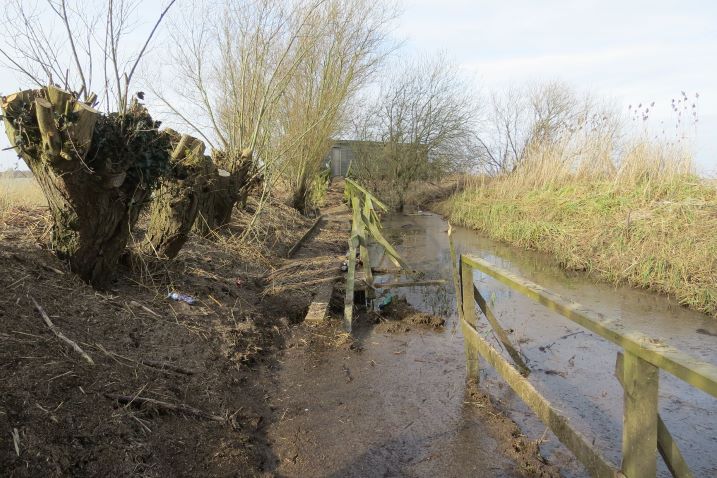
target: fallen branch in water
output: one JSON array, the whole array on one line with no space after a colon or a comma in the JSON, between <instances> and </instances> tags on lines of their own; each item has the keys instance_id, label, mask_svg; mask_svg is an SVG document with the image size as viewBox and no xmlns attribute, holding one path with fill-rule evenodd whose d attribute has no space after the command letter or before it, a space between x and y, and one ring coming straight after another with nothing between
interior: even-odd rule
<instances>
[{"instance_id":1,"label":"fallen branch in water","mask_svg":"<svg viewBox=\"0 0 717 478\"><path fill-rule=\"evenodd\" d=\"M213 415L209 413L189 406L184 404L174 404L153 399L144 397L120 395L116 394L104 393L105 397L123 404L140 406L145 404L154 406L158 408L162 409L194 416L220 422L227 421L224 417Z\"/></svg>"},{"instance_id":2,"label":"fallen branch in water","mask_svg":"<svg viewBox=\"0 0 717 478\"><path fill-rule=\"evenodd\" d=\"M47 314L34 298L28 294L28 298L32 301L35 307L38 311L46 324L55 335L61 340L69 345L86 360L89 364L94 365L94 362L90 356L75 342L66 337L52 322Z\"/></svg>"},{"instance_id":3,"label":"fallen branch in water","mask_svg":"<svg viewBox=\"0 0 717 478\"><path fill-rule=\"evenodd\" d=\"M425 280L421 281L399 282L375 283L368 286L376 289L396 288L407 287L432 286L444 285L447 281L440 279L438 280Z\"/></svg>"}]
</instances>

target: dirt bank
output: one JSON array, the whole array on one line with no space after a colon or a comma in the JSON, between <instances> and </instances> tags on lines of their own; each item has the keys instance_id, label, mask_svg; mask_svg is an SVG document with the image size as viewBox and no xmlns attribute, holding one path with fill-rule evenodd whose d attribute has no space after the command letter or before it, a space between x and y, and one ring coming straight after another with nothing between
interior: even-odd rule
<instances>
[{"instance_id":1,"label":"dirt bank","mask_svg":"<svg viewBox=\"0 0 717 478\"><path fill-rule=\"evenodd\" d=\"M214 241L194 237L176 260L168 264L135 257L108 293L99 293L77 279L51 252L44 249L47 231L45 213L41 210L15 210L5 216L0 229L0 324L0 476L255 476L270 472L275 461L264 429L274 415L267 397L277 363L273 353L283 347L292 323L301 320L312 295L312 287L289 288L275 295L266 276L285 264L284 254L312 222L275 201L267 207L258 243L242 246L234 236L249 217L238 215L232 229ZM337 224L328 224L311 240L328 255L341 253L342 234ZM79 345L94 362L94 366L53 335L30 298L42 307L59 331ZM197 305L168 301L166 293L173 290L196 297ZM185 407L191 407L217 420L196 416ZM185 411L170 410L165 404L184 406ZM114 399L116 395L129 397L129 404ZM166 403L141 403L144 398Z\"/></svg>"}]
</instances>

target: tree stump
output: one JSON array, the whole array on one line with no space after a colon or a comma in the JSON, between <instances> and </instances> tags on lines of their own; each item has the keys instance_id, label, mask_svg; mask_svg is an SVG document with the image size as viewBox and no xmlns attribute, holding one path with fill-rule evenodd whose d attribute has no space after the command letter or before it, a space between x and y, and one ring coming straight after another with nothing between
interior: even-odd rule
<instances>
[{"instance_id":1,"label":"tree stump","mask_svg":"<svg viewBox=\"0 0 717 478\"><path fill-rule=\"evenodd\" d=\"M125 250L131 227L169 161L169 141L158 134L158 122L153 121L146 109L135 101L124 116L114 113L103 115L78 99L74 94L52 86L36 90L27 90L2 98L1 105L7 134L11 144L33 173L46 197L53 222L50 246L59 256L68 260L71 269L83 279L98 288L105 288L115 275L118 261Z\"/></svg>"},{"instance_id":2,"label":"tree stump","mask_svg":"<svg viewBox=\"0 0 717 478\"><path fill-rule=\"evenodd\" d=\"M188 135L180 135L172 130L168 129L162 132L170 136L173 146L170 171L161 179L151 204L145 246L145 250L162 258L171 259L175 257L187 241L201 204L205 195L210 175L215 170L210 157L204 155L205 146L203 142Z\"/></svg>"},{"instance_id":3,"label":"tree stump","mask_svg":"<svg viewBox=\"0 0 717 478\"><path fill-rule=\"evenodd\" d=\"M198 216L195 225L195 230L202 235L207 235L230 222L232 213L237 204L244 208L249 192L258 183L258 178L255 174L255 165L252 158L252 150L245 150L241 153L235 152L228 154L223 151L213 150L212 157L215 167L207 184L207 193L203 197L200 203Z\"/></svg>"}]
</instances>

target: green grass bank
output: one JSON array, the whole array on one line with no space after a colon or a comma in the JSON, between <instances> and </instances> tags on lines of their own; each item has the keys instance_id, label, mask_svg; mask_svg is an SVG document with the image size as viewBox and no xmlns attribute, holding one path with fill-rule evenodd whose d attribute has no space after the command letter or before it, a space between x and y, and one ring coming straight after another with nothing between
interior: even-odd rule
<instances>
[{"instance_id":1,"label":"green grass bank","mask_svg":"<svg viewBox=\"0 0 717 478\"><path fill-rule=\"evenodd\" d=\"M667 174L656 178L647 176L635 177L628 181L607 177L602 179L573 177L569 180L531 184L529 188L509 175L489 182L476 182L443 203L441 209L453 223L478 230L490 237L523 248L537 250L555 256L564 268L585 271L597 279L630 285L672 295L682 304L696 310L717 316L717 186L690 174Z\"/></svg>"}]
</instances>

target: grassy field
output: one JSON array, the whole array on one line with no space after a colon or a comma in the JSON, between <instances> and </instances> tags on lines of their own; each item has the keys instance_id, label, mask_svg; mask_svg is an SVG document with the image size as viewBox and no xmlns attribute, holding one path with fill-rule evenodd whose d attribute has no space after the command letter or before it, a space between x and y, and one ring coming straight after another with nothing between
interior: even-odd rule
<instances>
[{"instance_id":1,"label":"grassy field","mask_svg":"<svg viewBox=\"0 0 717 478\"><path fill-rule=\"evenodd\" d=\"M527 162L510 174L490 180L477 180L441 206L453 223L480 230L491 237L520 247L537 250L554 255L565 268L585 271L597 278L615 283L624 283L676 296L681 304L717 316L717 187L693 174L689 154L679 148L635 143L614 163L600 160L597 156L566 159L565 155L537 154L528 157Z\"/></svg>"},{"instance_id":2,"label":"grassy field","mask_svg":"<svg viewBox=\"0 0 717 478\"><path fill-rule=\"evenodd\" d=\"M38 185L33 178L29 177L18 178L0 177L0 220L12 210L19 207L31 207L44 206L46 202L42 193Z\"/></svg>"}]
</instances>

